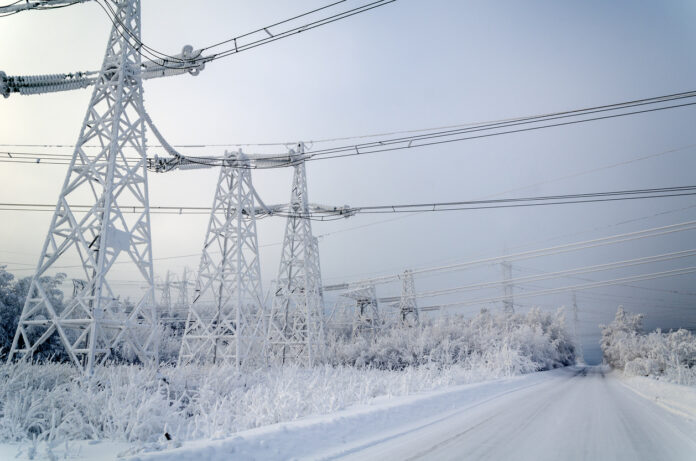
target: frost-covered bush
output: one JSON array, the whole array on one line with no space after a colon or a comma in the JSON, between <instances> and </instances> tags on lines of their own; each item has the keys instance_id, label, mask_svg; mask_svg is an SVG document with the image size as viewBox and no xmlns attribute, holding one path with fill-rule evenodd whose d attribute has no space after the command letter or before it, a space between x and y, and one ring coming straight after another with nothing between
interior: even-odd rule
<instances>
[{"instance_id":1,"label":"frost-covered bush","mask_svg":"<svg viewBox=\"0 0 696 461\"><path fill-rule=\"evenodd\" d=\"M565 328L562 311L553 314L534 309L526 314L494 315L485 310L470 320L460 316L444 317L432 320L426 319L416 326L383 328L376 336L354 337L347 331L329 332L329 347L326 359L331 364L394 370L427 364L446 366L475 362L490 367L511 368L512 374L549 369L575 363L575 348L572 338Z\"/></svg>"},{"instance_id":2,"label":"frost-covered bush","mask_svg":"<svg viewBox=\"0 0 696 461\"><path fill-rule=\"evenodd\" d=\"M412 367L397 371L325 365L308 368L289 366L239 372L232 366L206 366L164 367L156 371L134 365L123 364L97 367L94 376L88 379L80 375L74 367L57 363L36 365L21 363L0 366L0 442L41 440L50 441L97 439L136 443L156 443L167 433L175 440L216 437L263 425L292 420L309 415L333 412L354 404L365 403L378 396L410 394L456 384L461 384L512 375L515 371L514 366L486 369L483 363L472 363L468 367L458 366L443 368L430 366ZM512 354L512 363L520 357ZM495 363L505 363L498 356Z\"/></svg>"},{"instance_id":3,"label":"frost-covered bush","mask_svg":"<svg viewBox=\"0 0 696 461\"><path fill-rule=\"evenodd\" d=\"M696 385L696 336L684 329L664 333L659 329L648 334L644 333L642 327L642 314L632 314L619 307L614 320L608 325L601 325L602 333L601 346L605 362L614 368L619 369L630 375L655 377L679 384Z\"/></svg>"},{"instance_id":4,"label":"frost-covered bush","mask_svg":"<svg viewBox=\"0 0 696 461\"><path fill-rule=\"evenodd\" d=\"M381 396L405 395L452 385L510 376L573 363L573 347L563 325L563 315L533 311L527 314L499 315L483 312L472 319L454 317L423 321L418 326L386 328L372 339L354 338L347 332L330 334L325 362L309 369L291 366L238 370L232 366L161 366L158 370L120 363L97 367L93 376L86 379L70 364L0 364L0 441L104 439L135 443L158 443L166 432L176 440L223 436L241 430L273 423L293 420L306 415L328 413Z\"/></svg>"}]
</instances>

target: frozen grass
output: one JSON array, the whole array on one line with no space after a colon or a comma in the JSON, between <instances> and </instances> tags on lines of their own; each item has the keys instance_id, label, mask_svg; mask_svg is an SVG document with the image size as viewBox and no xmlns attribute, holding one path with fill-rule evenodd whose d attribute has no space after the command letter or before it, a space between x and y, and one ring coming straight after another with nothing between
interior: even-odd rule
<instances>
[{"instance_id":1,"label":"frozen grass","mask_svg":"<svg viewBox=\"0 0 696 461\"><path fill-rule=\"evenodd\" d=\"M53 443L68 440L98 439L132 443L135 447L160 442L166 432L176 441L227 436L237 431L312 415L333 412L355 404L366 403L378 396L397 396L561 366L573 362L573 348L565 331L561 314L547 314L534 311L526 315L506 316L483 313L471 320L456 317L433 322L423 322L418 327L387 330L375 340L353 339L337 334L330 339L324 364L312 368L282 367L238 371L231 367L213 366L161 367L155 370L133 365L100 366L90 379L85 379L71 366L60 364L12 364L0 366L0 441L9 442L38 440Z\"/></svg>"}]
</instances>

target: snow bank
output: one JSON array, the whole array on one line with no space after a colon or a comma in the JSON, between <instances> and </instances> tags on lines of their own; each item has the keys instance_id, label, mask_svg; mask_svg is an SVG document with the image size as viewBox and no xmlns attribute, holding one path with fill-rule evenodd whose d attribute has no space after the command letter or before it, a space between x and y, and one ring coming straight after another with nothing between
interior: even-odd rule
<instances>
[{"instance_id":1,"label":"snow bank","mask_svg":"<svg viewBox=\"0 0 696 461\"><path fill-rule=\"evenodd\" d=\"M657 404L670 411L691 419L696 421L696 388L688 386L680 385L639 376L628 376L619 372L617 376L623 384L639 395L653 401Z\"/></svg>"}]
</instances>

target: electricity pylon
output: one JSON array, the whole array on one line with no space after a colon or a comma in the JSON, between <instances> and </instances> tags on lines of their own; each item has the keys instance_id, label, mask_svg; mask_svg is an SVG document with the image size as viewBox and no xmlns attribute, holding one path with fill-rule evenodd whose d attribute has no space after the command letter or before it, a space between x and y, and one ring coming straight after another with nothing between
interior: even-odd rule
<instances>
[{"instance_id":1,"label":"electricity pylon","mask_svg":"<svg viewBox=\"0 0 696 461\"><path fill-rule=\"evenodd\" d=\"M576 292L574 291L572 292L573 312L573 334L575 342L577 347L576 356L576 362L584 365L584 356L582 346L578 334L578 325L579 323L578 308Z\"/></svg>"},{"instance_id":2,"label":"electricity pylon","mask_svg":"<svg viewBox=\"0 0 696 461\"><path fill-rule=\"evenodd\" d=\"M411 325L419 322L419 313L416 301L415 284L411 270L405 270L401 277L402 281L402 286L401 297L398 304L400 320L403 324Z\"/></svg>"},{"instance_id":3,"label":"electricity pylon","mask_svg":"<svg viewBox=\"0 0 696 461\"><path fill-rule=\"evenodd\" d=\"M225 154L228 159L234 155L241 162L240 167L222 166L220 173L202 253L193 301L189 310L179 357L179 364L198 363L228 363L239 367L254 359L254 353L260 354L262 337L263 307L254 201L254 192L249 168L243 165L244 157L240 150L239 154Z\"/></svg>"},{"instance_id":4,"label":"electricity pylon","mask_svg":"<svg viewBox=\"0 0 696 461\"><path fill-rule=\"evenodd\" d=\"M512 267L510 263L506 261L501 263L502 268L503 280L503 288L504 292L503 309L505 313L510 314L514 313L513 285L511 281L512 277Z\"/></svg>"},{"instance_id":5,"label":"electricity pylon","mask_svg":"<svg viewBox=\"0 0 696 461\"><path fill-rule=\"evenodd\" d=\"M188 270L185 266L180 280L175 285L178 289L178 295L176 305L179 309L188 309L189 303L189 297L188 286L193 283L189 281Z\"/></svg>"},{"instance_id":6,"label":"electricity pylon","mask_svg":"<svg viewBox=\"0 0 696 461\"><path fill-rule=\"evenodd\" d=\"M95 365L105 362L116 350L128 356L130 351L143 362L155 361L157 357L157 326L154 296L148 187L146 169L145 129L140 54L131 42L138 42L141 34L140 0L115 1L116 12L105 55L58 202L55 209L36 271L32 280L8 359L32 357L39 347L54 334L58 334L71 362L91 374ZM61 261L70 261L70 255L82 264L85 284L63 308L55 302L40 280ZM146 288L138 294L134 302L121 299L112 288L111 278L118 258L119 270L139 279ZM122 214L120 206L141 206L143 211L134 215ZM73 205L92 203L92 208L85 212L74 210ZM87 150L88 143L100 146L96 152Z\"/></svg>"},{"instance_id":7,"label":"electricity pylon","mask_svg":"<svg viewBox=\"0 0 696 461\"><path fill-rule=\"evenodd\" d=\"M171 272L167 270L166 276L164 281L155 287L161 289L161 296L159 302L160 308L167 313L168 317L172 317L173 306L171 293L171 289L175 282L171 278Z\"/></svg>"},{"instance_id":8,"label":"electricity pylon","mask_svg":"<svg viewBox=\"0 0 696 461\"><path fill-rule=\"evenodd\" d=\"M378 330L381 324L375 287L374 284L363 287L354 289L342 294L343 297L349 298L355 301L353 316L353 322L352 330L354 336L366 335L371 336Z\"/></svg>"},{"instance_id":9,"label":"electricity pylon","mask_svg":"<svg viewBox=\"0 0 696 461\"><path fill-rule=\"evenodd\" d=\"M294 170L290 202L290 214L287 220L279 270L268 323L266 350L268 362L278 364L293 363L310 366L316 362L324 349L324 318L318 245L317 240L313 237L309 212L305 164L303 160L304 146L300 144L296 153L292 150L291 155L297 161Z\"/></svg>"}]
</instances>

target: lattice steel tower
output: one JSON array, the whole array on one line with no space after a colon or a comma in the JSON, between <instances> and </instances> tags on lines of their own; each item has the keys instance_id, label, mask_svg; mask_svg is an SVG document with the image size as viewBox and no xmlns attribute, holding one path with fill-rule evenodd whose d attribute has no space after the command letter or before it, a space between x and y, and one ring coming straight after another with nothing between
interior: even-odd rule
<instances>
[{"instance_id":1,"label":"lattice steel tower","mask_svg":"<svg viewBox=\"0 0 696 461\"><path fill-rule=\"evenodd\" d=\"M196 363L228 363L240 366L260 356L264 334L262 330L263 297L261 285L253 186L249 167L244 165L244 156L241 151L237 154L227 154L226 158L237 158L239 167L225 166L221 168L200 264L193 301L189 310L179 358L179 364Z\"/></svg>"},{"instance_id":2,"label":"lattice steel tower","mask_svg":"<svg viewBox=\"0 0 696 461\"><path fill-rule=\"evenodd\" d=\"M401 296L398 304L400 321L405 324L416 324L419 320L419 313L416 301L415 285L412 270L405 270L401 276L402 284Z\"/></svg>"},{"instance_id":3,"label":"lattice steel tower","mask_svg":"<svg viewBox=\"0 0 696 461\"><path fill-rule=\"evenodd\" d=\"M503 278L503 292L504 290L503 308L504 312L510 314L514 313L514 291L512 281L512 266L509 262L505 261L501 263Z\"/></svg>"},{"instance_id":4,"label":"lattice steel tower","mask_svg":"<svg viewBox=\"0 0 696 461\"><path fill-rule=\"evenodd\" d=\"M322 288L317 240L313 237L309 212L305 164L303 160L304 150L303 144L298 144L298 152L291 151L292 157L298 162L294 167L293 179L290 202L290 214L287 220L278 276L268 322L267 349L267 357L270 363L294 363L310 366L316 362L324 348L323 305Z\"/></svg>"},{"instance_id":5,"label":"lattice steel tower","mask_svg":"<svg viewBox=\"0 0 696 461\"><path fill-rule=\"evenodd\" d=\"M71 361L88 372L96 365L105 361L117 350L125 355L133 353L143 362L157 360L157 326L154 298L149 205L146 166L145 133L140 55L128 38L137 41L141 34L140 2L136 0L115 1L116 15L103 62L77 142L21 316L9 358L30 357L53 333L58 335ZM47 293L41 281L61 261L81 262L86 283L62 309ZM117 260L119 273L138 279L145 288L134 295L134 301L125 300L115 293L111 282ZM123 205L142 207L143 212L126 215L120 211ZM91 203L89 211L78 211L73 205ZM90 150L87 145L99 145L96 151Z\"/></svg>"}]
</instances>

